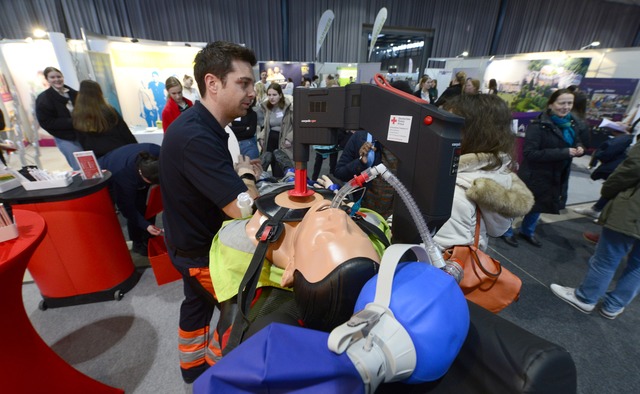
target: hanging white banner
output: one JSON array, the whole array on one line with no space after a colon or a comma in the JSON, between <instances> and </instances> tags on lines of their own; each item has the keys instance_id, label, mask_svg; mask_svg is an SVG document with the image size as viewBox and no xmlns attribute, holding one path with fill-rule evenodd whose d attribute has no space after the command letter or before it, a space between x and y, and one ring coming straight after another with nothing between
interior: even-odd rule
<instances>
[{"instance_id":1,"label":"hanging white banner","mask_svg":"<svg viewBox=\"0 0 640 394\"><path fill-rule=\"evenodd\" d=\"M372 53L376 43L378 35L379 35L385 22L387 18L387 9L383 6L378 13L375 20L373 27L370 46L369 51L368 59L370 59Z\"/></svg>"},{"instance_id":2,"label":"hanging white banner","mask_svg":"<svg viewBox=\"0 0 640 394\"><path fill-rule=\"evenodd\" d=\"M322 15L319 22L317 30L316 55L316 60L318 57L318 55L321 48L328 32L330 28L335 17L332 10L326 10Z\"/></svg>"}]
</instances>

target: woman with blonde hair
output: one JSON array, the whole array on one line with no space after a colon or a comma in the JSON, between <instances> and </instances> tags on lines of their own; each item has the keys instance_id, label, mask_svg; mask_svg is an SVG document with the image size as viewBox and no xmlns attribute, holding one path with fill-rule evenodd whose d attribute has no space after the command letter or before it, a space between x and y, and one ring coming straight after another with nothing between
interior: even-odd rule
<instances>
[{"instance_id":1,"label":"woman with blonde hair","mask_svg":"<svg viewBox=\"0 0 640 394\"><path fill-rule=\"evenodd\" d=\"M122 117L114 108L105 101L101 87L96 81L85 80L81 82L72 115L73 128L78 131L78 140L84 150L92 150L98 159L114 150L125 145L138 143Z\"/></svg>"},{"instance_id":2,"label":"woman with blonde hair","mask_svg":"<svg viewBox=\"0 0 640 394\"><path fill-rule=\"evenodd\" d=\"M193 105L193 102L183 96L183 88L181 82L174 76L167 78L165 83L165 87L168 93L168 97L167 102L162 112L162 123L164 132L166 132L169 126L181 113L185 111Z\"/></svg>"},{"instance_id":3,"label":"woman with blonde hair","mask_svg":"<svg viewBox=\"0 0 640 394\"><path fill-rule=\"evenodd\" d=\"M183 78L183 96L192 102L194 102L201 99L201 97L197 86L193 88L194 79L190 76L185 74Z\"/></svg>"},{"instance_id":4,"label":"woman with blonde hair","mask_svg":"<svg viewBox=\"0 0 640 394\"><path fill-rule=\"evenodd\" d=\"M261 135L261 130L264 129L264 121L265 117L264 114L263 104L267 99L267 95L266 91L267 89L266 85L259 81L260 82L253 85L256 93L255 102L253 109L257 116L257 135ZM260 148L264 150L264 147Z\"/></svg>"},{"instance_id":5,"label":"woman with blonde hair","mask_svg":"<svg viewBox=\"0 0 640 394\"><path fill-rule=\"evenodd\" d=\"M414 95L415 96L424 100L428 103L432 103L430 96L429 89L432 87L431 78L427 76L423 76L420 81L418 85L418 89L413 93Z\"/></svg>"}]
</instances>

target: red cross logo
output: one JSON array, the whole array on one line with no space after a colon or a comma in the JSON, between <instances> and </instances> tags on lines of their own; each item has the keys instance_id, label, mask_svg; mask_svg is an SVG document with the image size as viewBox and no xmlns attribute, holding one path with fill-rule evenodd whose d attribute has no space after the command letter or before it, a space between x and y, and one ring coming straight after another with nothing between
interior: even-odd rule
<instances>
[{"instance_id":1,"label":"red cross logo","mask_svg":"<svg viewBox=\"0 0 640 394\"><path fill-rule=\"evenodd\" d=\"M396 122L397 124L397 120L394 116L391 120L391 123L395 125Z\"/></svg>"}]
</instances>

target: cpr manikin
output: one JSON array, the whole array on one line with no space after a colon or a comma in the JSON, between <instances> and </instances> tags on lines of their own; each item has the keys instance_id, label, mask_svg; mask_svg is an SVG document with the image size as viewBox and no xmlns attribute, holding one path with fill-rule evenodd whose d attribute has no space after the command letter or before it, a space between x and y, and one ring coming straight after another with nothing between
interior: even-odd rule
<instances>
[{"instance_id":1,"label":"cpr manikin","mask_svg":"<svg viewBox=\"0 0 640 394\"><path fill-rule=\"evenodd\" d=\"M347 320L353 312L353 307L361 288L377 271L380 258L370 239L344 210L330 207L331 202L320 196L302 203L298 200L287 197L286 192L276 196L275 201L281 206L296 209L308 204L312 204L300 222L285 222L283 233L278 240L269 247L266 257L271 263L285 270L281 282L281 286L293 286L296 303L306 327L324 330L329 330ZM255 241L255 235L266 218L258 211L246 225L246 235Z\"/></svg>"},{"instance_id":2,"label":"cpr manikin","mask_svg":"<svg viewBox=\"0 0 640 394\"><path fill-rule=\"evenodd\" d=\"M331 201L319 198L314 200L311 206L301 222L285 222L285 229L283 234L280 238L267 252L267 259L273 264L285 270L281 285L291 287L294 283L294 272L298 270L308 282L316 283L327 277L335 268L348 261L355 258L367 258L376 263L380 262L380 257L368 237L348 215L342 209L330 208ZM267 219L258 211L248 223L246 227L247 236L255 240L255 235L262 223Z\"/></svg>"}]
</instances>

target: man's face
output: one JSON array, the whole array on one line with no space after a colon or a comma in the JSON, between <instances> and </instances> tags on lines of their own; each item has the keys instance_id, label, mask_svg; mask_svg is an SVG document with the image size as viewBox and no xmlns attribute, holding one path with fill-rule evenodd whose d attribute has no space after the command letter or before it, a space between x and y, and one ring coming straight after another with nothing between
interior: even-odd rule
<instances>
[{"instance_id":1,"label":"man's face","mask_svg":"<svg viewBox=\"0 0 640 394\"><path fill-rule=\"evenodd\" d=\"M246 115L247 111L250 107L255 96L253 70L249 63L238 60L232 61L232 71L227 74L225 84L220 83L218 94L218 103L221 107L225 116L232 119Z\"/></svg>"},{"instance_id":2,"label":"man's face","mask_svg":"<svg viewBox=\"0 0 640 394\"><path fill-rule=\"evenodd\" d=\"M260 76L261 77L261 81L264 83L265 82L267 78L267 74L266 72L262 72Z\"/></svg>"}]
</instances>

